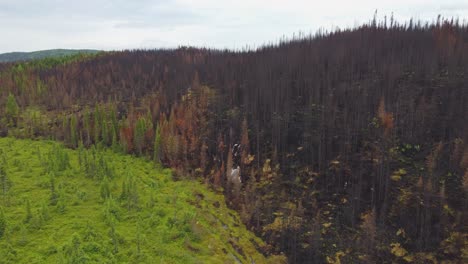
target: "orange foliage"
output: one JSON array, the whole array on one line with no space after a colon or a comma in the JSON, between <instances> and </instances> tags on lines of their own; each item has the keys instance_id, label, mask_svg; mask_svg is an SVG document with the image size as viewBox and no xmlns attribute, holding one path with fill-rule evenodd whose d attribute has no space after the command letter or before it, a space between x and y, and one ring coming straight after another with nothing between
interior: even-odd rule
<instances>
[{"instance_id":1,"label":"orange foliage","mask_svg":"<svg viewBox=\"0 0 468 264\"><path fill-rule=\"evenodd\" d=\"M120 128L120 137L121 143L125 148L127 152L131 152L133 149L133 128L128 126L127 126Z\"/></svg>"},{"instance_id":2,"label":"orange foliage","mask_svg":"<svg viewBox=\"0 0 468 264\"><path fill-rule=\"evenodd\" d=\"M380 120L381 124L384 129L384 132L385 136L388 136L391 130L393 129L394 125L394 119L393 114L394 113L386 112L384 98L382 97L379 104L378 111L378 116Z\"/></svg>"},{"instance_id":3,"label":"orange foliage","mask_svg":"<svg viewBox=\"0 0 468 264\"><path fill-rule=\"evenodd\" d=\"M182 96L181 101L173 105L170 110L170 114L167 122L160 122L161 132L161 137L164 139L162 143L162 149L163 155L167 164L176 164L180 165L182 161L186 167L194 167L199 168L203 171L206 171L207 161L206 156L200 155L200 151L202 145L206 123L205 115L208 110L208 105L201 105L197 103L201 101L209 102L207 98L211 95L209 88L198 85L197 75L195 75L194 82L194 87L188 90L186 94ZM163 115L160 119L166 119Z\"/></svg>"}]
</instances>

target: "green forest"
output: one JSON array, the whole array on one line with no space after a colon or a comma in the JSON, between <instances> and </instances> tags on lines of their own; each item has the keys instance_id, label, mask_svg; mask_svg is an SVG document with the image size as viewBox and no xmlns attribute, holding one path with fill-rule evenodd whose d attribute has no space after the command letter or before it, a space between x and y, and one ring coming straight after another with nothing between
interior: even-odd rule
<instances>
[{"instance_id":1,"label":"green forest","mask_svg":"<svg viewBox=\"0 0 468 264\"><path fill-rule=\"evenodd\" d=\"M131 50L82 54L21 62L0 63L0 144L0 177L2 199L0 203L0 263L416 263L468 263L468 25L463 21L439 18L431 23L374 20L352 29L339 29L283 40L254 49L239 50L181 47L175 49Z\"/></svg>"},{"instance_id":2,"label":"green forest","mask_svg":"<svg viewBox=\"0 0 468 264\"><path fill-rule=\"evenodd\" d=\"M31 52L16 52L4 53L0 54L0 63L3 62L28 61L51 58L56 58L87 54L95 54L101 52L97 50L79 50L57 49L52 50L47 50Z\"/></svg>"}]
</instances>

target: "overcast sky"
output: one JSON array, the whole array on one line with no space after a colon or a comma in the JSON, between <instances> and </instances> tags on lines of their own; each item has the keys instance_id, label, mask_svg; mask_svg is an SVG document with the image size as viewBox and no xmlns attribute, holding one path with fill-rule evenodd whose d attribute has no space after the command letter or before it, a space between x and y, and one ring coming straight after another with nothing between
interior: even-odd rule
<instances>
[{"instance_id":1,"label":"overcast sky","mask_svg":"<svg viewBox=\"0 0 468 264\"><path fill-rule=\"evenodd\" d=\"M277 40L284 36L289 37L298 32L309 33L321 28L347 27L356 25L370 20L376 8L380 18L393 12L395 19L402 21L412 17L423 20L435 20L438 14L447 17L457 17L462 21L468 18L468 0L388 0L383 1L367 0L323 0L319 1L309 0L163 0L0 0L0 53L15 51L28 51L58 48L121 50L119 49L175 47L182 45L240 49L247 46L252 47Z\"/></svg>"}]
</instances>

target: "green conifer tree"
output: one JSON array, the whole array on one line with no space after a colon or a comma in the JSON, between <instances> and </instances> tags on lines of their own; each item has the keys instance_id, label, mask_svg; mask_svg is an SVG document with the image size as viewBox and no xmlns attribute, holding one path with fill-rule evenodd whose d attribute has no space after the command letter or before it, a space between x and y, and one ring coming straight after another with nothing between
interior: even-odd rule
<instances>
[{"instance_id":1,"label":"green conifer tree","mask_svg":"<svg viewBox=\"0 0 468 264\"><path fill-rule=\"evenodd\" d=\"M101 182L100 191L101 198L104 200L108 199L111 195L111 193L109 181L107 177L104 177L103 181Z\"/></svg>"},{"instance_id":2,"label":"green conifer tree","mask_svg":"<svg viewBox=\"0 0 468 264\"><path fill-rule=\"evenodd\" d=\"M90 113L88 108L86 107L84 111L83 119L83 123L85 131L86 138L85 139L85 143L88 147L91 143L91 134L90 117Z\"/></svg>"},{"instance_id":3,"label":"green conifer tree","mask_svg":"<svg viewBox=\"0 0 468 264\"><path fill-rule=\"evenodd\" d=\"M142 155L143 153L143 149L145 141L145 135L147 128L147 123L145 118L141 117L137 120L137 122L135 127L134 138L134 143L137 153L137 154Z\"/></svg>"},{"instance_id":4,"label":"green conifer tree","mask_svg":"<svg viewBox=\"0 0 468 264\"><path fill-rule=\"evenodd\" d=\"M158 125L155 132L154 149L153 159L156 164L160 164L161 160L161 133L160 128Z\"/></svg>"},{"instance_id":5,"label":"green conifer tree","mask_svg":"<svg viewBox=\"0 0 468 264\"><path fill-rule=\"evenodd\" d=\"M94 142L97 146L97 144L100 140L101 129L100 124L101 126L101 119L100 110L98 106L96 105L95 111L94 114Z\"/></svg>"},{"instance_id":6,"label":"green conifer tree","mask_svg":"<svg viewBox=\"0 0 468 264\"><path fill-rule=\"evenodd\" d=\"M15 126L16 126L19 112L19 107L17 103L14 95L10 93L7 98L5 113L5 114L7 121L7 125L12 127Z\"/></svg>"},{"instance_id":7,"label":"green conifer tree","mask_svg":"<svg viewBox=\"0 0 468 264\"><path fill-rule=\"evenodd\" d=\"M78 144L78 135L77 131L78 125L77 119L75 115L72 115L70 121L70 139L72 147L76 147Z\"/></svg>"},{"instance_id":8,"label":"green conifer tree","mask_svg":"<svg viewBox=\"0 0 468 264\"><path fill-rule=\"evenodd\" d=\"M109 133L110 128L108 127L110 126L108 120L107 114L104 112L102 115L102 126L101 135L102 141L106 146L109 145L110 142Z\"/></svg>"}]
</instances>

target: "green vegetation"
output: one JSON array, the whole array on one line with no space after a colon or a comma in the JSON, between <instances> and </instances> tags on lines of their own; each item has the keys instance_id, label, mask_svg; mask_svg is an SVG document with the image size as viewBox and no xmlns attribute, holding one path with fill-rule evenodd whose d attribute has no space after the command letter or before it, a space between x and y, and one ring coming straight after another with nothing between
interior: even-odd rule
<instances>
[{"instance_id":1,"label":"green vegetation","mask_svg":"<svg viewBox=\"0 0 468 264\"><path fill-rule=\"evenodd\" d=\"M47 58L57 58L76 55L79 54L95 54L101 51L96 50L81 50L59 49L54 49L52 50L47 50L31 52L16 52L6 53L0 54L0 62L11 62L18 61L35 60Z\"/></svg>"},{"instance_id":2,"label":"green vegetation","mask_svg":"<svg viewBox=\"0 0 468 264\"><path fill-rule=\"evenodd\" d=\"M12 126L12 125L16 124L16 120L18 115L19 109L19 108L15 99L14 95L13 95L10 93L7 99L5 113L7 124Z\"/></svg>"},{"instance_id":3,"label":"green vegetation","mask_svg":"<svg viewBox=\"0 0 468 264\"><path fill-rule=\"evenodd\" d=\"M210 191L200 182L189 180L173 181L170 170L155 169L153 162L93 147L87 151L81 144L77 150L66 149L58 143L47 141L20 140L11 138L0 138L0 171L2 187L0 203L0 263L232 263L239 262L246 263L266 263L266 259L258 250L264 247L264 243L245 228L237 214L226 207L223 196Z\"/></svg>"}]
</instances>

